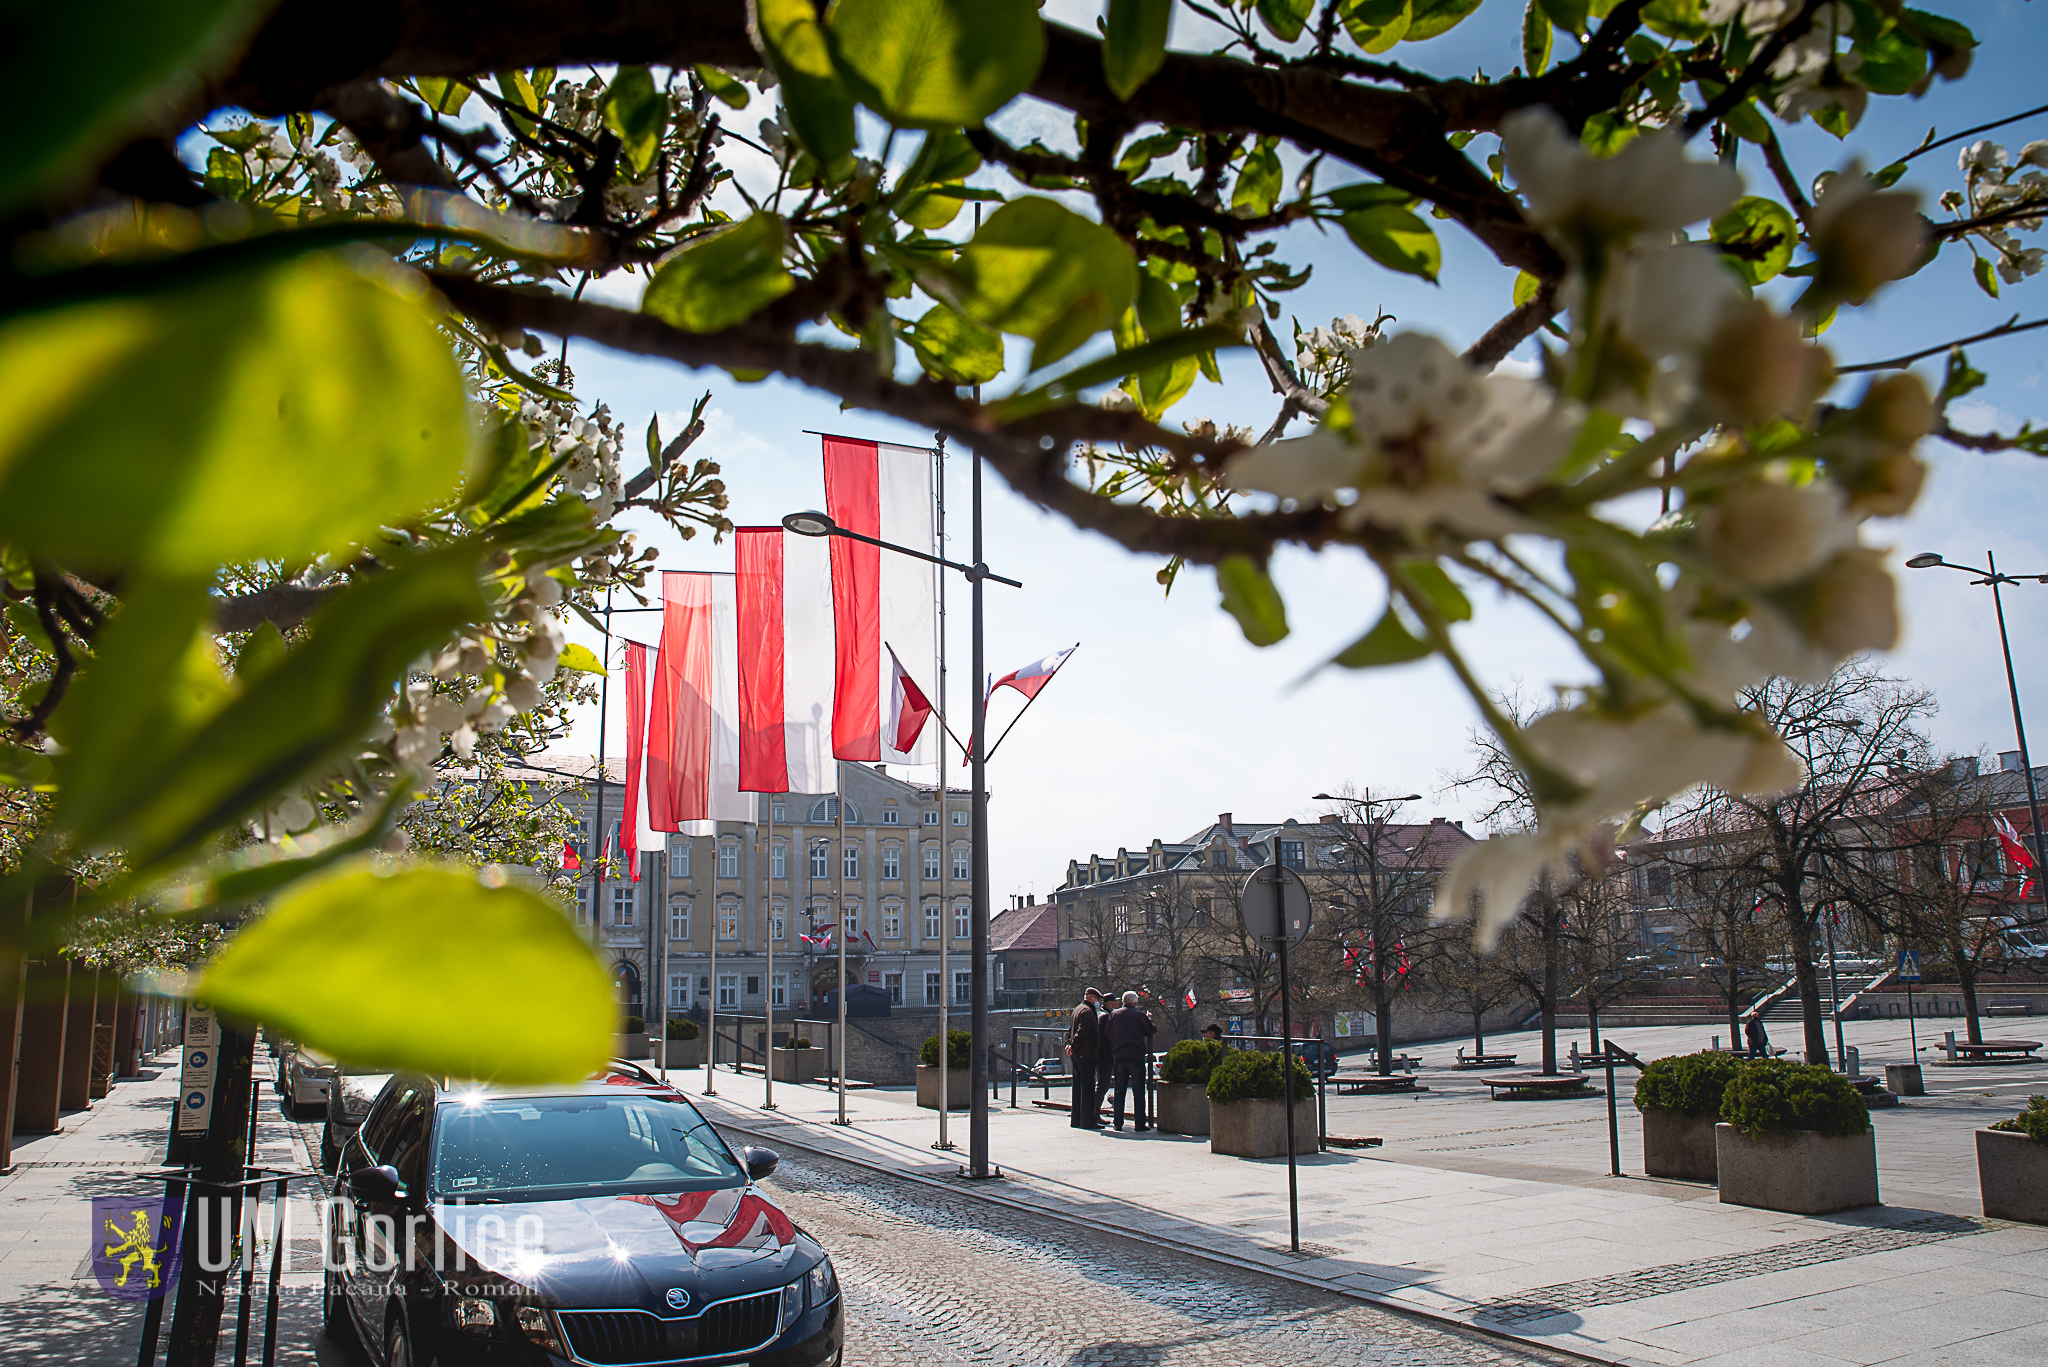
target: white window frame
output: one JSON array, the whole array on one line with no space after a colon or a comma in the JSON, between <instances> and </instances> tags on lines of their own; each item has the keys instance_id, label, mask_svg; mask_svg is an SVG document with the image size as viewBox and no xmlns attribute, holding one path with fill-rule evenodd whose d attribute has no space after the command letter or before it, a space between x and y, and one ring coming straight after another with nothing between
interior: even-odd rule
<instances>
[{"instance_id":1,"label":"white window frame","mask_svg":"<svg viewBox=\"0 0 2048 1367\"><path fill-rule=\"evenodd\" d=\"M850 842L842 847L842 878L856 880L860 878L860 862L861 846Z\"/></svg>"},{"instance_id":2,"label":"white window frame","mask_svg":"<svg viewBox=\"0 0 2048 1367\"><path fill-rule=\"evenodd\" d=\"M954 970L954 1005L969 1005L972 1000L972 970Z\"/></svg>"},{"instance_id":3,"label":"white window frame","mask_svg":"<svg viewBox=\"0 0 2048 1367\"><path fill-rule=\"evenodd\" d=\"M786 1008L788 1004L788 974L778 973L773 975L770 981L771 1005L778 1009Z\"/></svg>"},{"instance_id":4,"label":"white window frame","mask_svg":"<svg viewBox=\"0 0 2048 1367\"><path fill-rule=\"evenodd\" d=\"M808 856L809 876L814 879L826 878L829 874L829 851L827 842L813 842L810 847Z\"/></svg>"},{"instance_id":5,"label":"white window frame","mask_svg":"<svg viewBox=\"0 0 2048 1367\"><path fill-rule=\"evenodd\" d=\"M971 845L956 845L951 850L952 878L954 882L966 882L971 880Z\"/></svg>"},{"instance_id":6,"label":"white window frame","mask_svg":"<svg viewBox=\"0 0 2048 1367\"><path fill-rule=\"evenodd\" d=\"M935 970L928 970L924 972L925 1005L935 1006L940 1003L941 980L939 972Z\"/></svg>"},{"instance_id":7,"label":"white window frame","mask_svg":"<svg viewBox=\"0 0 2048 1367\"><path fill-rule=\"evenodd\" d=\"M723 941L734 941L738 939L739 908L737 904L727 903L719 907L719 938Z\"/></svg>"},{"instance_id":8,"label":"white window frame","mask_svg":"<svg viewBox=\"0 0 2048 1367\"><path fill-rule=\"evenodd\" d=\"M673 1011L688 1011L692 1005L691 998L692 975L685 973L670 973L668 978L669 986L668 1006Z\"/></svg>"},{"instance_id":9,"label":"white window frame","mask_svg":"<svg viewBox=\"0 0 2048 1367\"><path fill-rule=\"evenodd\" d=\"M937 940L941 932L942 910L937 902L925 903L923 908L924 924L924 939L928 941Z\"/></svg>"},{"instance_id":10,"label":"white window frame","mask_svg":"<svg viewBox=\"0 0 2048 1367\"><path fill-rule=\"evenodd\" d=\"M955 903L953 920L954 926L954 939L959 940L968 940L971 934L971 904L967 902Z\"/></svg>"},{"instance_id":11,"label":"white window frame","mask_svg":"<svg viewBox=\"0 0 2048 1367\"><path fill-rule=\"evenodd\" d=\"M690 919L691 905L687 902L671 902L669 909L669 938L673 941L688 941L690 937Z\"/></svg>"},{"instance_id":12,"label":"white window frame","mask_svg":"<svg viewBox=\"0 0 2048 1367\"><path fill-rule=\"evenodd\" d=\"M718 843L718 876L722 879L737 879L740 875L740 844L734 840L725 840Z\"/></svg>"},{"instance_id":13,"label":"white window frame","mask_svg":"<svg viewBox=\"0 0 2048 1367\"><path fill-rule=\"evenodd\" d=\"M690 878L690 845L685 841L670 844L668 853L669 857L669 878L674 879L686 879Z\"/></svg>"},{"instance_id":14,"label":"white window frame","mask_svg":"<svg viewBox=\"0 0 2048 1367\"><path fill-rule=\"evenodd\" d=\"M922 824L928 826L939 826L939 813L934 809L922 812Z\"/></svg>"},{"instance_id":15,"label":"white window frame","mask_svg":"<svg viewBox=\"0 0 2048 1367\"><path fill-rule=\"evenodd\" d=\"M881 815L881 824L888 825L899 825L900 817L899 810L892 805L883 807Z\"/></svg>"},{"instance_id":16,"label":"white window frame","mask_svg":"<svg viewBox=\"0 0 2048 1367\"><path fill-rule=\"evenodd\" d=\"M900 971L883 973L883 987L889 993L892 1006L904 1006L904 974Z\"/></svg>"},{"instance_id":17,"label":"white window frame","mask_svg":"<svg viewBox=\"0 0 2048 1367\"><path fill-rule=\"evenodd\" d=\"M1112 912L1115 932L1119 934L1127 934L1130 930L1130 914L1128 905L1113 905Z\"/></svg>"},{"instance_id":18,"label":"white window frame","mask_svg":"<svg viewBox=\"0 0 2048 1367\"><path fill-rule=\"evenodd\" d=\"M936 882L940 880L943 855L941 848L936 841L923 843L922 852L923 877L925 881Z\"/></svg>"},{"instance_id":19,"label":"white window frame","mask_svg":"<svg viewBox=\"0 0 2048 1367\"><path fill-rule=\"evenodd\" d=\"M579 880L575 886L575 913L576 923L580 928L591 925L591 884Z\"/></svg>"},{"instance_id":20,"label":"white window frame","mask_svg":"<svg viewBox=\"0 0 2048 1367\"><path fill-rule=\"evenodd\" d=\"M970 825L970 812L963 808L954 808L951 813L951 824L956 827L966 827Z\"/></svg>"},{"instance_id":21,"label":"white window frame","mask_svg":"<svg viewBox=\"0 0 2048 1367\"><path fill-rule=\"evenodd\" d=\"M787 939L787 908L785 904L772 904L770 913L771 929L770 938L778 942Z\"/></svg>"},{"instance_id":22,"label":"white window frame","mask_svg":"<svg viewBox=\"0 0 2048 1367\"><path fill-rule=\"evenodd\" d=\"M884 847L881 852L881 876L884 880L897 881L901 879L901 848L893 845Z\"/></svg>"},{"instance_id":23,"label":"white window frame","mask_svg":"<svg viewBox=\"0 0 2048 1367\"><path fill-rule=\"evenodd\" d=\"M735 1009L739 1004L739 978L737 974L722 974L718 975L717 1004L721 1009Z\"/></svg>"},{"instance_id":24,"label":"white window frame","mask_svg":"<svg viewBox=\"0 0 2048 1367\"><path fill-rule=\"evenodd\" d=\"M898 906L884 906L882 913L882 936L884 940L894 941L902 939L902 908Z\"/></svg>"},{"instance_id":25,"label":"white window frame","mask_svg":"<svg viewBox=\"0 0 2048 1367\"><path fill-rule=\"evenodd\" d=\"M637 888L629 882L615 880L612 884L611 913L611 926L629 929L636 924Z\"/></svg>"},{"instance_id":26,"label":"white window frame","mask_svg":"<svg viewBox=\"0 0 2048 1367\"><path fill-rule=\"evenodd\" d=\"M859 938L861 929L860 921L862 908L858 900L850 903L842 904L840 910L841 926L850 949Z\"/></svg>"},{"instance_id":27,"label":"white window frame","mask_svg":"<svg viewBox=\"0 0 2048 1367\"><path fill-rule=\"evenodd\" d=\"M786 822L786 805L781 802L771 803L770 814L771 822L781 824Z\"/></svg>"}]
</instances>

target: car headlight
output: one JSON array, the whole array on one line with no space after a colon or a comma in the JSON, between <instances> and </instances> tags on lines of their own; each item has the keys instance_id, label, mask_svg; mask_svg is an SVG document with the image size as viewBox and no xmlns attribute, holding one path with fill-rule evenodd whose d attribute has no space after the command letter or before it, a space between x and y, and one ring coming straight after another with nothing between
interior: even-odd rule
<instances>
[{"instance_id":1,"label":"car headlight","mask_svg":"<svg viewBox=\"0 0 2048 1367\"><path fill-rule=\"evenodd\" d=\"M458 1330L473 1334L488 1335L496 1328L496 1315L492 1302L483 1298L463 1297L454 1299L451 1304L451 1312L454 1325Z\"/></svg>"},{"instance_id":2,"label":"car headlight","mask_svg":"<svg viewBox=\"0 0 2048 1367\"><path fill-rule=\"evenodd\" d=\"M556 1335L545 1310L534 1306L522 1306L517 1309L515 1317L519 1330L531 1341L554 1356L563 1357L567 1355Z\"/></svg>"},{"instance_id":3,"label":"car headlight","mask_svg":"<svg viewBox=\"0 0 2048 1367\"><path fill-rule=\"evenodd\" d=\"M808 1290L809 1305L813 1308L819 1308L829 1303L839 1292L837 1279L829 1257L823 1259L807 1273L805 1280Z\"/></svg>"},{"instance_id":4,"label":"car headlight","mask_svg":"<svg viewBox=\"0 0 2048 1367\"><path fill-rule=\"evenodd\" d=\"M805 1282L807 1278L786 1285L782 1290L777 1328L776 1332L778 1336L788 1331L796 1322L803 1312L805 1300Z\"/></svg>"}]
</instances>

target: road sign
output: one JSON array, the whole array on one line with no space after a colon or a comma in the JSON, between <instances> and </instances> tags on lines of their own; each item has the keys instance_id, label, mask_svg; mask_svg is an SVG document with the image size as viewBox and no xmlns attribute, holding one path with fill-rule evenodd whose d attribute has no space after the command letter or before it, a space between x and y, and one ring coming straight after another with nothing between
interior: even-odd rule
<instances>
[{"instance_id":1,"label":"road sign","mask_svg":"<svg viewBox=\"0 0 2048 1367\"><path fill-rule=\"evenodd\" d=\"M186 1012L176 1129L179 1135L203 1135L209 1127L217 1072L215 1057L220 1038L211 1008L194 1004Z\"/></svg>"},{"instance_id":2,"label":"road sign","mask_svg":"<svg viewBox=\"0 0 2048 1367\"><path fill-rule=\"evenodd\" d=\"M1902 982L1916 983L1922 980L1920 965L1916 951L1904 950L1899 953L1897 973Z\"/></svg>"},{"instance_id":3,"label":"road sign","mask_svg":"<svg viewBox=\"0 0 2048 1367\"><path fill-rule=\"evenodd\" d=\"M1255 943L1274 944L1281 939L1283 921L1289 948L1298 946L1308 934L1312 918L1310 901L1306 884L1297 871L1277 863L1270 863L1255 870L1244 883L1239 900L1246 933Z\"/></svg>"}]
</instances>

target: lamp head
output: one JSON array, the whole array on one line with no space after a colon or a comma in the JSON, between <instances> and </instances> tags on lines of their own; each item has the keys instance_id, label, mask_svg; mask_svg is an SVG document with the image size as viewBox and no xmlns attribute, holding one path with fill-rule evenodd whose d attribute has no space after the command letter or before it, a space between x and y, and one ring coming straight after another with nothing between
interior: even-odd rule
<instances>
[{"instance_id":1,"label":"lamp head","mask_svg":"<svg viewBox=\"0 0 2048 1367\"><path fill-rule=\"evenodd\" d=\"M1404 802L1421 800L1421 795L1417 794L1411 794L1396 800Z\"/></svg>"},{"instance_id":2,"label":"lamp head","mask_svg":"<svg viewBox=\"0 0 2048 1367\"><path fill-rule=\"evenodd\" d=\"M815 511L802 511L785 516L782 521L783 528L791 532L809 537L827 537L837 528L834 520L824 513Z\"/></svg>"},{"instance_id":3,"label":"lamp head","mask_svg":"<svg viewBox=\"0 0 2048 1367\"><path fill-rule=\"evenodd\" d=\"M1937 553L1928 552L1914 555L1905 561L1907 567L1916 569L1937 567L1943 564L1943 557Z\"/></svg>"}]
</instances>

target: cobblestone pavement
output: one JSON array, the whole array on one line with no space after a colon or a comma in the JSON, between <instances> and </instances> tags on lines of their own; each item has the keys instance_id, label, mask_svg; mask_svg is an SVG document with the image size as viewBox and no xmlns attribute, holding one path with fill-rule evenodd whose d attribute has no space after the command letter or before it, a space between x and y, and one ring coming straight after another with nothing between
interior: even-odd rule
<instances>
[{"instance_id":1,"label":"cobblestone pavement","mask_svg":"<svg viewBox=\"0 0 2048 1367\"><path fill-rule=\"evenodd\" d=\"M1283 1367L1361 1364L1384 1367L1559 1363L1569 1359L1524 1351L1477 1334L1462 1334L1272 1278L1179 1258L1164 1250L809 1155L789 1155L769 1183L794 1217L831 1250L845 1290L850 1323L846 1367L951 1367L952 1363L1006 1367L1159 1367L1214 1363Z\"/></svg>"}]
</instances>

